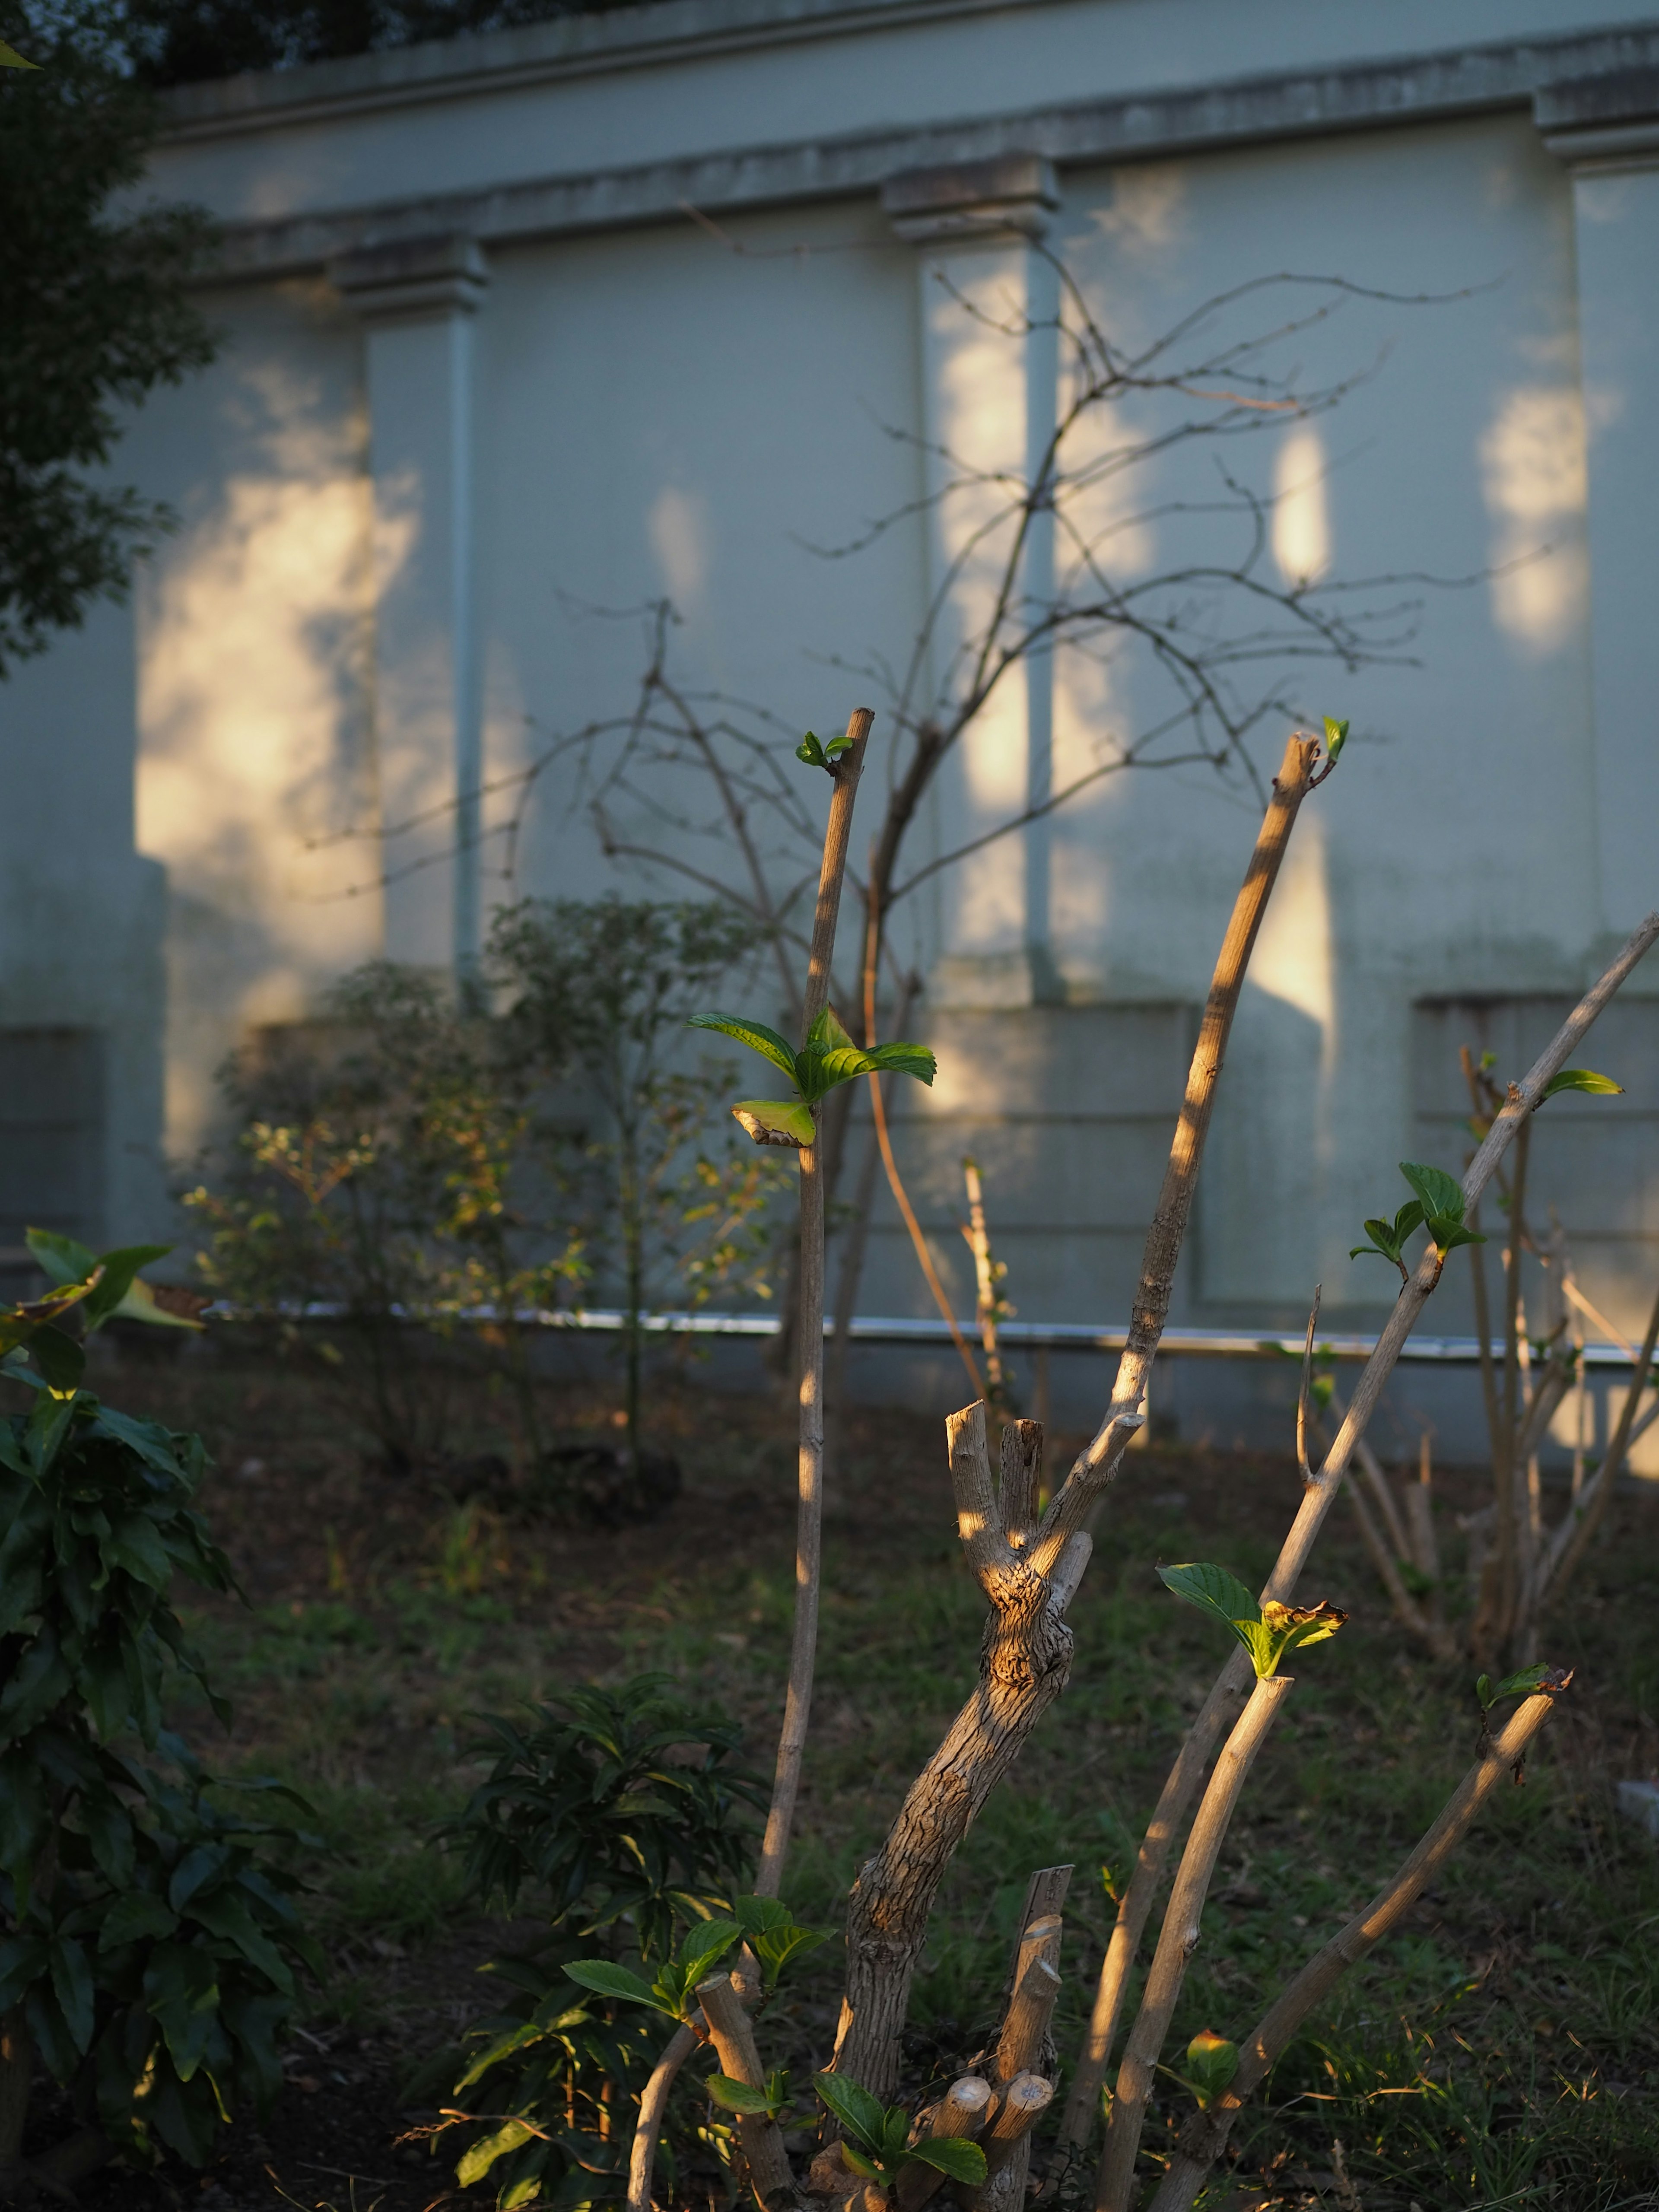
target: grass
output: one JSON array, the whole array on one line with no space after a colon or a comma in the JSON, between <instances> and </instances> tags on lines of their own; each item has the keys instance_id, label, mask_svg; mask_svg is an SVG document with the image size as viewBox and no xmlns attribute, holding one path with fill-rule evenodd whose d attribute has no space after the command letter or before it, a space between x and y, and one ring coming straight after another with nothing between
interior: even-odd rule
<instances>
[{"instance_id":1,"label":"grass","mask_svg":"<svg viewBox=\"0 0 1659 2212\"><path fill-rule=\"evenodd\" d=\"M412 2056L483 2004L474 1971L502 1932L463 1896L455 1866L428 1838L471 1787L470 1716L556 1692L562 1684L662 1667L745 1721L754 1763L769 1768L790 1632L793 1455L788 1421L769 1401L663 1389L657 1438L682 1457L687 1492L663 1522L607 1534L505 1517L429 1481L376 1474L307 1379L219 1357L108 1378L112 1400L201 1426L219 1461L204 1501L251 1602L200 1607L193 1623L239 1712L230 1744L215 1746L204 1711L181 1718L219 1765L276 1774L306 1791L322 1841L305 1870L331 1974L310 1996L310 2026L343 2021L398 2039ZM1212 2205L1316 2203L1335 2190L1335 2142L1365 2211L1547 2205L1573 2212L1659 2203L1659 1848L1613 1812L1613 1782L1654 1765L1659 1692L1659 1496L1624 1499L1547 1646L1578 1679L1530 1762L1524 1789L1504 1790L1399 1937L1342 1985L1236 2130L1237 2165L1212 2190ZM947 1880L912 2003L911 2087L976 2050L991 2027L1027 1874L1036 1864L1075 1861L1057 2045L1075 2049L1124 1869L1180 1734L1224 1655L1218 1632L1162 1590L1157 1559L1215 1558L1252 1583L1264 1573L1296 1500L1293 1464L1169 1449L1136 1454L1109 1506L1073 1620L1078 1644L1071 1685L968 1838ZM1340 1510L1304 1587L1352 1609L1346 1630L1295 1661L1297 1686L1259 1763L1229 1841L1168 2054L1202 2027L1241 2037L1285 1980L1406 1853L1470 1759L1477 1726L1469 1667L1441 1669L1398 1638ZM890 1412L856 1418L828 1514L822 1653L807 1778L787 1893L799 1917L836 1927L848 1883L971 1682L984 1607L957 1550L938 1424ZM769 2057L821 2065L831 2045L840 1987L832 1944L769 2017ZM573 1436L603 1424L603 1393L549 1393L550 1421ZM1155 2098L1146 2138L1149 2181L1185 2106L1173 2082Z\"/></svg>"}]
</instances>

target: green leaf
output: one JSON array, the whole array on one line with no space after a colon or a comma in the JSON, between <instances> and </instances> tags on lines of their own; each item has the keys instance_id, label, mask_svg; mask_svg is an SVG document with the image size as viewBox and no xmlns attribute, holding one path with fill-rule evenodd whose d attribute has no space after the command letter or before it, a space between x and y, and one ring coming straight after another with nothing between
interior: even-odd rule
<instances>
[{"instance_id":1,"label":"green leaf","mask_svg":"<svg viewBox=\"0 0 1659 2212\"><path fill-rule=\"evenodd\" d=\"M199 1892L223 1873L229 1854L227 1844L198 1843L185 1852L173 1869L168 1885L168 1902L175 1911L181 1911Z\"/></svg>"},{"instance_id":2,"label":"green leaf","mask_svg":"<svg viewBox=\"0 0 1659 2212\"><path fill-rule=\"evenodd\" d=\"M144 1245L118 1249L102 1255L100 1279L88 1296L83 1308L88 1335L113 1313L123 1309L140 1267L168 1256L172 1246Z\"/></svg>"},{"instance_id":3,"label":"green leaf","mask_svg":"<svg viewBox=\"0 0 1659 2212\"><path fill-rule=\"evenodd\" d=\"M750 1100L735 1103L731 1111L755 1142L810 1148L817 1140L817 1127L808 1105L799 1100L787 1102Z\"/></svg>"},{"instance_id":4,"label":"green leaf","mask_svg":"<svg viewBox=\"0 0 1659 2212\"><path fill-rule=\"evenodd\" d=\"M801 1054L799 1085L803 1097L812 1103L842 1084L873 1071L875 1063L872 1056L855 1046L850 1044L834 1049L809 1048Z\"/></svg>"},{"instance_id":5,"label":"green leaf","mask_svg":"<svg viewBox=\"0 0 1659 2212\"><path fill-rule=\"evenodd\" d=\"M688 1988L707 1976L717 1961L739 1940L741 1930L737 1921L715 1919L696 1925L681 1944L678 1961L684 1972Z\"/></svg>"},{"instance_id":6,"label":"green leaf","mask_svg":"<svg viewBox=\"0 0 1659 2212\"><path fill-rule=\"evenodd\" d=\"M830 1939L826 1934L796 1925L787 1929L772 1930L750 1940L762 1968L763 1983L769 1990L775 1986L785 1968L793 1958L817 1948Z\"/></svg>"},{"instance_id":7,"label":"green leaf","mask_svg":"<svg viewBox=\"0 0 1659 2212\"><path fill-rule=\"evenodd\" d=\"M1348 720L1339 720L1328 716L1323 718L1328 764L1334 767L1340 755L1347 738L1350 726Z\"/></svg>"},{"instance_id":8,"label":"green leaf","mask_svg":"<svg viewBox=\"0 0 1659 2212\"><path fill-rule=\"evenodd\" d=\"M58 1233L28 1227L25 1231L25 1243L50 1282L63 1285L83 1284L96 1273L100 1264L98 1256L76 1240Z\"/></svg>"},{"instance_id":9,"label":"green leaf","mask_svg":"<svg viewBox=\"0 0 1659 2212\"><path fill-rule=\"evenodd\" d=\"M233 1942L248 1961L258 1968L273 1985L285 1995L292 1995L295 1986L289 1966L267 1935L258 1926L245 1903L233 1893L222 1891L193 1900L189 1908L191 1917L222 1940Z\"/></svg>"},{"instance_id":10,"label":"green leaf","mask_svg":"<svg viewBox=\"0 0 1659 2212\"><path fill-rule=\"evenodd\" d=\"M1540 1662L1516 1671L1501 1681L1486 1701L1489 1703L1505 1697L1532 1693L1535 1691L1549 1672L1547 1666Z\"/></svg>"},{"instance_id":11,"label":"green leaf","mask_svg":"<svg viewBox=\"0 0 1659 2212\"><path fill-rule=\"evenodd\" d=\"M146 1966L143 1985L149 2008L161 2027L180 2081L190 2081L204 2057L216 2025L220 1995L215 1963L205 1949L170 1942L159 1943Z\"/></svg>"},{"instance_id":12,"label":"green leaf","mask_svg":"<svg viewBox=\"0 0 1659 2212\"><path fill-rule=\"evenodd\" d=\"M82 1945L70 1937L54 1936L48 1948L52 1984L66 2026L78 2053L84 2055L91 2044L95 2016L94 1985L91 1969Z\"/></svg>"},{"instance_id":13,"label":"green leaf","mask_svg":"<svg viewBox=\"0 0 1659 2212\"><path fill-rule=\"evenodd\" d=\"M1488 1707L1493 1701L1493 1692L1491 1677L1484 1673L1478 1676L1475 1686L1477 1698L1483 1708Z\"/></svg>"},{"instance_id":14,"label":"green leaf","mask_svg":"<svg viewBox=\"0 0 1659 2212\"><path fill-rule=\"evenodd\" d=\"M894 1042L875 1047L868 1055L877 1071L906 1073L931 1086L937 1071L936 1057L930 1049L911 1042Z\"/></svg>"},{"instance_id":15,"label":"green leaf","mask_svg":"<svg viewBox=\"0 0 1659 2212\"><path fill-rule=\"evenodd\" d=\"M79 1344L51 1324L38 1327L28 1340L28 1349L47 1384L56 1393L71 1393L78 1387L85 1368L84 1354Z\"/></svg>"},{"instance_id":16,"label":"green leaf","mask_svg":"<svg viewBox=\"0 0 1659 2212\"><path fill-rule=\"evenodd\" d=\"M159 1896L144 1892L130 1892L115 1899L103 1912L100 1922L98 1948L100 1953L135 1942L163 1939L172 1936L178 1925L177 1917Z\"/></svg>"},{"instance_id":17,"label":"green leaf","mask_svg":"<svg viewBox=\"0 0 1659 2212\"><path fill-rule=\"evenodd\" d=\"M566 1965L565 1973L580 1984L612 1999L644 2003L674 2018L678 2016L664 2005L639 1976L609 1961L594 1960L578 1961Z\"/></svg>"},{"instance_id":18,"label":"green leaf","mask_svg":"<svg viewBox=\"0 0 1659 2212\"><path fill-rule=\"evenodd\" d=\"M908 2159L927 2165L957 2181L974 2187L984 2183L987 2172L986 2154L979 2144L963 2138L927 2137L919 2140L906 2154Z\"/></svg>"},{"instance_id":19,"label":"green leaf","mask_svg":"<svg viewBox=\"0 0 1659 2212\"><path fill-rule=\"evenodd\" d=\"M878 2098L858 2083L829 2073L815 2073L813 2079L819 2098L856 2142L879 2154L884 2136L885 2112Z\"/></svg>"},{"instance_id":20,"label":"green leaf","mask_svg":"<svg viewBox=\"0 0 1659 2212\"><path fill-rule=\"evenodd\" d=\"M1576 1091L1594 1095L1623 1095L1624 1086L1609 1078L1588 1069L1567 1068L1560 1071L1549 1080L1540 1097L1539 1104L1562 1092Z\"/></svg>"},{"instance_id":21,"label":"green leaf","mask_svg":"<svg viewBox=\"0 0 1659 2212\"><path fill-rule=\"evenodd\" d=\"M1455 1225L1431 1221L1429 1224L1431 1234L1437 1247L1443 1255L1462 1246L1480 1243L1487 1241L1484 1234L1473 1231L1459 1224Z\"/></svg>"},{"instance_id":22,"label":"green leaf","mask_svg":"<svg viewBox=\"0 0 1659 2212\"><path fill-rule=\"evenodd\" d=\"M828 769L829 763L823 747L814 732L808 731L795 750L795 757L805 763Z\"/></svg>"},{"instance_id":23,"label":"green leaf","mask_svg":"<svg viewBox=\"0 0 1659 2212\"><path fill-rule=\"evenodd\" d=\"M1203 2110L1231 2085L1239 2069L1239 2053L1237 2045L1212 2031L1203 2030L1193 2038L1187 2049L1187 2081Z\"/></svg>"},{"instance_id":24,"label":"green leaf","mask_svg":"<svg viewBox=\"0 0 1659 2212\"><path fill-rule=\"evenodd\" d=\"M1281 1647L1279 1640L1262 1621L1241 1620L1231 1624L1234 1632L1250 1656L1254 1672L1259 1680L1268 1680L1277 1672Z\"/></svg>"},{"instance_id":25,"label":"green leaf","mask_svg":"<svg viewBox=\"0 0 1659 2212\"><path fill-rule=\"evenodd\" d=\"M766 1025L744 1018L718 1013L690 1017L687 1025L715 1031L731 1037L762 1054L793 1080L796 1076L796 1055L783 1036Z\"/></svg>"},{"instance_id":26,"label":"green leaf","mask_svg":"<svg viewBox=\"0 0 1659 2212\"><path fill-rule=\"evenodd\" d=\"M1401 1162L1400 1170L1422 1203L1422 1219L1435 1218L1461 1222L1465 1206L1461 1186L1454 1176L1434 1167Z\"/></svg>"},{"instance_id":27,"label":"green leaf","mask_svg":"<svg viewBox=\"0 0 1659 2212\"><path fill-rule=\"evenodd\" d=\"M1158 1567L1158 1577L1173 1593L1237 1631L1240 1623L1260 1621L1261 1609L1257 1601L1243 1583L1227 1570L1210 1563L1190 1563Z\"/></svg>"},{"instance_id":28,"label":"green leaf","mask_svg":"<svg viewBox=\"0 0 1659 2212\"><path fill-rule=\"evenodd\" d=\"M41 66L27 60L5 42L0 40L0 67L27 70L38 70Z\"/></svg>"},{"instance_id":29,"label":"green leaf","mask_svg":"<svg viewBox=\"0 0 1659 2212\"><path fill-rule=\"evenodd\" d=\"M513 2117L466 2151L456 2166L456 2178L462 2186L469 2186L484 2178L495 2161L536 2137L542 2132L526 2120Z\"/></svg>"},{"instance_id":30,"label":"green leaf","mask_svg":"<svg viewBox=\"0 0 1659 2212\"><path fill-rule=\"evenodd\" d=\"M100 1547L106 1561L158 1591L165 1591L171 1578L173 1564L155 1523L142 1513L131 1513L123 1516Z\"/></svg>"},{"instance_id":31,"label":"green leaf","mask_svg":"<svg viewBox=\"0 0 1659 2212\"><path fill-rule=\"evenodd\" d=\"M843 2160L854 2172L868 2179L884 2183L888 2180L887 2168L875 2155L866 2154L851 2142L842 2142L842 2151Z\"/></svg>"},{"instance_id":32,"label":"green leaf","mask_svg":"<svg viewBox=\"0 0 1659 2212\"><path fill-rule=\"evenodd\" d=\"M717 2072L709 2077L704 2086L711 2100L741 2115L766 2116L772 2111L772 2101L767 2089L742 2082Z\"/></svg>"},{"instance_id":33,"label":"green leaf","mask_svg":"<svg viewBox=\"0 0 1659 2212\"><path fill-rule=\"evenodd\" d=\"M802 1048L804 1052L828 1052L846 1048L857 1049L851 1036L831 1006L827 1002L809 1029Z\"/></svg>"},{"instance_id":34,"label":"green leaf","mask_svg":"<svg viewBox=\"0 0 1659 2212\"><path fill-rule=\"evenodd\" d=\"M739 1897L733 1901L733 1912L746 1939L752 1942L757 1937L771 1931L787 1929L793 1924L790 1910L781 1900L750 1895Z\"/></svg>"},{"instance_id":35,"label":"green leaf","mask_svg":"<svg viewBox=\"0 0 1659 2212\"><path fill-rule=\"evenodd\" d=\"M14 1936L0 1940L0 2010L9 2011L20 2002L29 1987L48 1971L48 1952L46 1942L33 1935L24 1937Z\"/></svg>"},{"instance_id":36,"label":"green leaf","mask_svg":"<svg viewBox=\"0 0 1659 2212\"><path fill-rule=\"evenodd\" d=\"M80 1820L88 1838L95 1863L118 1891L124 1891L133 1877L135 1861L135 1844L132 1821L125 1808L112 1792L85 1793L80 1804Z\"/></svg>"}]
</instances>

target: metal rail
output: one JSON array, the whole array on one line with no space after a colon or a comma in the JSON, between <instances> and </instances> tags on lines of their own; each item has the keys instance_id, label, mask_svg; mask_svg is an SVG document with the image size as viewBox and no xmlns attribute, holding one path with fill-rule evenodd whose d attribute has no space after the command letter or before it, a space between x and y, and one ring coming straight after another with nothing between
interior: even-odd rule
<instances>
[{"instance_id":1,"label":"metal rail","mask_svg":"<svg viewBox=\"0 0 1659 2212\"><path fill-rule=\"evenodd\" d=\"M485 1326L502 1322L575 1334L620 1334L629 1323L623 1310L503 1310L487 1304L442 1313L392 1308L392 1317L417 1324ZM1302 1357L1304 1336L1212 1328L1165 1328L1158 1346L1161 1356L1228 1359L1273 1360ZM999 1339L1012 1349L1120 1353L1127 1341L1127 1324L1067 1324L1013 1322L1000 1325ZM640 1325L647 1334L708 1338L768 1339L778 1336L781 1324L776 1314L666 1311L643 1315ZM849 1334L854 1343L902 1348L948 1346L952 1340L942 1319L872 1316L854 1319ZM1417 1336L1408 1338L1399 1356L1403 1362L1452 1366L1478 1366L1480 1344L1475 1336ZM348 1317L349 1308L332 1302L252 1310L220 1304L208 1310L209 1316L233 1321L266 1318L336 1322ZM1318 1339L1317 1351L1338 1361L1364 1363L1375 1349L1376 1338L1361 1334L1335 1334ZM1586 1344L1583 1355L1587 1369L1629 1372L1635 1364L1632 1352L1614 1344ZM977 1322L965 1319L958 1325L971 1340L977 1337ZM1504 1354L1501 1340L1493 1340L1491 1353L1501 1364Z\"/></svg>"}]
</instances>

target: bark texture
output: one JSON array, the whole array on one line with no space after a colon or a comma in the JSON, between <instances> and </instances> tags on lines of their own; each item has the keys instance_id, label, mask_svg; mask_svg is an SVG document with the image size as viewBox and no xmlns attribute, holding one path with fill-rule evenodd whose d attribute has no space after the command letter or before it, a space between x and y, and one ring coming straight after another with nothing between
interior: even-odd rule
<instances>
[{"instance_id":1,"label":"bark texture","mask_svg":"<svg viewBox=\"0 0 1659 2212\"><path fill-rule=\"evenodd\" d=\"M1063 1687L1072 1662L1073 1639L1062 1617L1086 1560L1089 1539L1079 1535L1048 1574L1038 1573L1007 1540L991 1476L983 1405L978 1403L951 1417L946 1425L959 1536L992 1608L982 1643L978 1683L941 1745L912 1784L880 1851L865 1866L853 1891L848 1924L848 1967L834 2068L888 2102L892 2097L911 1982L939 1881L972 1820L1017 1757L1033 1726Z\"/></svg>"},{"instance_id":2,"label":"bark texture","mask_svg":"<svg viewBox=\"0 0 1659 2212\"><path fill-rule=\"evenodd\" d=\"M789 1676L769 1808L754 1894L775 1899L780 1893L800 1782L813 1687L821 1575L823 1453L824 1160L822 1142L799 1151L800 1240L797 1284L799 1436L796 1595ZM835 784L826 829L803 1012L804 1038L828 1003L834 947L856 793L873 716L870 709L857 708L848 720L848 748L833 764Z\"/></svg>"},{"instance_id":3,"label":"bark texture","mask_svg":"<svg viewBox=\"0 0 1659 2212\"><path fill-rule=\"evenodd\" d=\"M968 1826L1067 1678L1073 1642L1061 1616L1086 1563L1084 1528L1141 1417L1152 1361L1164 1326L1231 1029L1251 954L1301 803L1313 786L1320 745L1298 732L1291 737L1218 959L1158 1205L1146 1241L1129 1336L1104 1419L1026 1544L1016 1550L1000 1516L985 1453L983 1408L954 1417L950 1427L960 1535L993 1607L982 1649L980 1684L935 1754L911 1787L884 1844L854 1884L848 1922L848 1970L835 2065L883 2097L890 2094L911 1981L937 1887ZM962 1441L976 1423L977 1454Z\"/></svg>"}]
</instances>

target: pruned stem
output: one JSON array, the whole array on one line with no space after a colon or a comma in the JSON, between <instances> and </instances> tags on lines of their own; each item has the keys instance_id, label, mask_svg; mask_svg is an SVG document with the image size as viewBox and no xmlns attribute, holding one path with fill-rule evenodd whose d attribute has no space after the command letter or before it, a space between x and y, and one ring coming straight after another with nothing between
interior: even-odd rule
<instances>
[{"instance_id":1,"label":"pruned stem","mask_svg":"<svg viewBox=\"0 0 1659 2212\"><path fill-rule=\"evenodd\" d=\"M697 1985L697 1994L724 2075L753 2087L764 2089L766 2081L750 2019L729 1976L718 1972ZM739 2134L756 2197L767 2212L793 2203L796 2193L793 2173L778 2121L764 2113L739 2116Z\"/></svg>"},{"instance_id":2,"label":"pruned stem","mask_svg":"<svg viewBox=\"0 0 1659 2212\"><path fill-rule=\"evenodd\" d=\"M1045 1577L1009 1541L990 1469L983 1403L977 1403L949 1418L946 1426L959 1534L967 1559L993 1609L981 1648L979 1683L931 1759L915 1779L880 1849L861 1870L849 1901L848 1975L835 2060L836 2069L885 2099L894 2087L910 1984L939 1885L970 1822L1018 1755L1032 1727L1063 1686L1071 1662L1073 1640L1063 1617L1086 1559L1090 1540L1081 1535Z\"/></svg>"},{"instance_id":3,"label":"pruned stem","mask_svg":"<svg viewBox=\"0 0 1659 2212\"><path fill-rule=\"evenodd\" d=\"M1483 1803L1509 1771L1515 1770L1553 1707L1554 1695L1540 1694L1527 1699L1464 1778L1431 1829L1372 1901L1304 1967L1269 2009L1242 2049L1239 2069L1229 2089L1189 2122L1152 2206L1152 2212L1189 2212L1243 2102L1254 2092L1313 2008L1323 2001L1344 1972L1395 1928L1438 1869L1462 1839Z\"/></svg>"},{"instance_id":4,"label":"pruned stem","mask_svg":"<svg viewBox=\"0 0 1659 2212\"><path fill-rule=\"evenodd\" d=\"M1103 1423L1053 1501L1037 1540L1035 1563L1043 1567L1088 1520L1100 1493L1115 1474L1146 1396L1151 1368L1164 1323L1231 1030L1249 960L1299 808L1310 788L1320 750L1317 741L1297 733L1291 736L1216 963L1159 1198L1147 1236L1128 1337Z\"/></svg>"},{"instance_id":5,"label":"pruned stem","mask_svg":"<svg viewBox=\"0 0 1659 2212\"><path fill-rule=\"evenodd\" d=\"M1063 2133L1070 2142L1082 2144L1090 2131L1127 1982L1171 1844L1200 1780L1211 1751L1249 1679L1249 1661L1240 1650L1226 1661L1173 1765L1124 1896L1103 1966L1091 2021L1067 2107ZM1439 1275L1431 1249L1400 1297L1321 1470L1308 1487L1264 1595L1285 1601L1291 1597L1323 1519L1340 1487L1349 1462L1415 1320ZM1565 1065L1601 1012L1659 935L1659 913L1648 916L1566 1021L1521 1085L1515 1086L1465 1175L1466 1218L1471 1219L1521 1117L1537 1102L1547 1080Z\"/></svg>"},{"instance_id":6,"label":"pruned stem","mask_svg":"<svg viewBox=\"0 0 1659 2212\"><path fill-rule=\"evenodd\" d=\"M999 1419L1006 1416L1009 1395L1001 1359L999 1333L1000 1301L997 1290L996 1266L991 1249L984 1205L981 1174L977 1163L970 1157L963 1160L969 1218L964 1233L974 1261L976 1292L976 1314L985 1366L987 1402Z\"/></svg>"},{"instance_id":7,"label":"pruned stem","mask_svg":"<svg viewBox=\"0 0 1659 2212\"><path fill-rule=\"evenodd\" d=\"M634 2137L630 2148L627 2212L650 2212L654 2161L673 2081L698 2043L694 2029L684 2024L676 2030L659 2057L641 2095Z\"/></svg>"},{"instance_id":8,"label":"pruned stem","mask_svg":"<svg viewBox=\"0 0 1659 2212\"><path fill-rule=\"evenodd\" d=\"M1182 1744L1139 1850L1132 1876L1121 1896L1097 1984L1092 2012L1064 2117L1062 2136L1066 2142L1080 2148L1091 2133L1135 1958L1177 1831L1217 1742L1233 1726L1245 1702L1252 1672L1247 1653L1236 1649Z\"/></svg>"},{"instance_id":9,"label":"pruned stem","mask_svg":"<svg viewBox=\"0 0 1659 2212\"><path fill-rule=\"evenodd\" d=\"M772 1794L754 1894L769 1898L779 1895L799 1787L812 1695L821 1580L823 1435L824 1209L822 1146L816 1144L799 1152L800 1231L798 1306L799 1350L796 1595L790 1667ZM805 1034L827 1006L831 963L855 794L873 715L861 708L848 719L849 747L834 765L835 786L825 836L804 1008Z\"/></svg>"},{"instance_id":10,"label":"pruned stem","mask_svg":"<svg viewBox=\"0 0 1659 2212\"><path fill-rule=\"evenodd\" d=\"M1213 1870L1245 1780L1294 1678L1277 1675L1258 1680L1220 1755L1194 1820L1176 1880L1139 2014L1131 2031L1115 2088L1096 2201L1096 2212L1127 2212L1148 2094L1188 1963L1200 1939L1202 1911Z\"/></svg>"},{"instance_id":11,"label":"pruned stem","mask_svg":"<svg viewBox=\"0 0 1659 2212\"><path fill-rule=\"evenodd\" d=\"M998 2110L998 2099L989 2082L981 2075L968 2075L957 2080L932 2112L924 2132L932 2138L971 2139L980 2135L988 2118ZM939 2170L918 2161L902 2168L894 2194L898 2212L917 2212L942 2186L945 2178Z\"/></svg>"}]
</instances>

